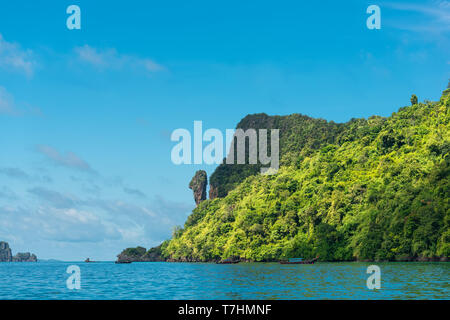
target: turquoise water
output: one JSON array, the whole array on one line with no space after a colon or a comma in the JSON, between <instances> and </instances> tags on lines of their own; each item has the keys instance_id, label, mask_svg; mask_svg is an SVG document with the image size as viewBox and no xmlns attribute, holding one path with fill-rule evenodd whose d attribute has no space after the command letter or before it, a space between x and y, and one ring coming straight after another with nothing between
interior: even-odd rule
<instances>
[{"instance_id":1,"label":"turquoise water","mask_svg":"<svg viewBox=\"0 0 450 320\"><path fill-rule=\"evenodd\" d=\"M232 265L219 265L207 263L147 263L115 264L111 262L88 263L80 262L40 262L36 263L0 263L0 299L450 299L450 263L376 263L381 269L381 290L369 290L365 284L369 275L365 272L370 263L318 263L314 265L282 265L275 263L243 263ZM81 268L81 290L69 290L66 286L66 281L69 276L66 272L67 267L75 264Z\"/></svg>"}]
</instances>

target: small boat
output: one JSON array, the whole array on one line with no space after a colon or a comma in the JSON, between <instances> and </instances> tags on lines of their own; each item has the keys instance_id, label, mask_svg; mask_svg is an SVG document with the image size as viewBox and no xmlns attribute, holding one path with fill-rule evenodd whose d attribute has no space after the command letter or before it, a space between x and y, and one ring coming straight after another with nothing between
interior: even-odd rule
<instances>
[{"instance_id":1,"label":"small boat","mask_svg":"<svg viewBox=\"0 0 450 320\"><path fill-rule=\"evenodd\" d=\"M84 262L88 263L95 262L95 261L90 260L90 258L87 258Z\"/></svg>"},{"instance_id":2,"label":"small boat","mask_svg":"<svg viewBox=\"0 0 450 320\"><path fill-rule=\"evenodd\" d=\"M303 258L291 258L288 260L283 260L278 262L281 264L313 264L317 261L319 257L316 257L316 258L309 260L303 260Z\"/></svg>"},{"instance_id":3,"label":"small boat","mask_svg":"<svg viewBox=\"0 0 450 320\"><path fill-rule=\"evenodd\" d=\"M241 261L220 261L216 262L216 264L236 264L240 262Z\"/></svg>"},{"instance_id":4,"label":"small boat","mask_svg":"<svg viewBox=\"0 0 450 320\"><path fill-rule=\"evenodd\" d=\"M221 260L215 263L218 264L236 264L240 262L240 260L238 259L230 258L226 258L228 259Z\"/></svg>"}]
</instances>

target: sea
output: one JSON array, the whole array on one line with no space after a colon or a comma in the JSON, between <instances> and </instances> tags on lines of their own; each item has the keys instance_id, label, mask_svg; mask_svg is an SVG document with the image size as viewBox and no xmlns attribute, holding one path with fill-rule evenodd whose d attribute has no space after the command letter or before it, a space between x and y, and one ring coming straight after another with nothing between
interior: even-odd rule
<instances>
[{"instance_id":1,"label":"sea","mask_svg":"<svg viewBox=\"0 0 450 320\"><path fill-rule=\"evenodd\" d=\"M450 299L450 262L409 262L363 263L359 262L339 263L317 263L313 265L284 265L276 263L243 263L228 265L208 263L190 263L146 262L126 264L116 264L112 262L48 262L43 261L32 263L0 263L0 300L10 299L45 300L108 300L112 299L127 300L175 300L179 299L198 300L221 299L417 299Z\"/></svg>"}]
</instances>

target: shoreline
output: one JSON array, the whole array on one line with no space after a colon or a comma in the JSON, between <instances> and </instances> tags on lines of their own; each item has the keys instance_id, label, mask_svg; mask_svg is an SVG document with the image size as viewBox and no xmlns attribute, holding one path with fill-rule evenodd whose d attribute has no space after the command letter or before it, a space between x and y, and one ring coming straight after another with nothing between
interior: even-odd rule
<instances>
[{"instance_id":1,"label":"shoreline","mask_svg":"<svg viewBox=\"0 0 450 320\"><path fill-rule=\"evenodd\" d=\"M353 260L331 261L318 261L315 263L413 263L417 262L422 263L441 263L450 262L450 260L447 256L442 258L434 259L419 259L397 260ZM170 260L148 261L144 261L131 261L131 263L136 263L136 262L140 263L147 262L158 262L181 263L206 263L217 264L218 261L194 261L182 260L184 261L176 260ZM280 261L257 261L243 260L238 263L280 263ZM124 263L118 262L119 265Z\"/></svg>"},{"instance_id":2,"label":"shoreline","mask_svg":"<svg viewBox=\"0 0 450 320\"><path fill-rule=\"evenodd\" d=\"M444 260L415 260L393 261L355 261L357 260L349 261L319 261L314 264L321 263L378 263L434 263L448 263L450 262L449 258ZM175 263L182 264L180 263L193 264L219 264L214 261L133 261L130 263ZM65 261L60 260L56 261L40 261L29 263L29 264L44 263L66 263L87 264L91 264L93 263L87 263L84 261ZM280 264L279 261L241 261L238 263L247 264ZM96 261L92 264L100 264L106 263L117 264L131 264L129 263L117 263L113 260L107 260L105 261ZM0 265L13 264L18 264L18 262L0 262ZM20 265L24 264L28 264L27 262L20 262Z\"/></svg>"}]
</instances>

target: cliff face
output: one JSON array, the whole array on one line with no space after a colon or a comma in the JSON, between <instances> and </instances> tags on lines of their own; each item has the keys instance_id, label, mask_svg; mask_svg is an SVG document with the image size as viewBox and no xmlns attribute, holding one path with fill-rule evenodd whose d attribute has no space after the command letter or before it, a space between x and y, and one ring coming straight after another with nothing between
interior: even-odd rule
<instances>
[{"instance_id":1,"label":"cliff face","mask_svg":"<svg viewBox=\"0 0 450 320\"><path fill-rule=\"evenodd\" d=\"M12 256L12 252L7 242L1 241L0 244L0 262L37 262L37 256L28 252L24 253L18 253L14 256Z\"/></svg>"},{"instance_id":2,"label":"cliff face","mask_svg":"<svg viewBox=\"0 0 450 320\"><path fill-rule=\"evenodd\" d=\"M219 193L217 192L219 192L218 187L211 184L210 183L209 198L212 200L218 197L219 197Z\"/></svg>"},{"instance_id":3,"label":"cliff face","mask_svg":"<svg viewBox=\"0 0 450 320\"><path fill-rule=\"evenodd\" d=\"M200 202L205 201L206 197L207 177L206 171L202 170L198 170L195 174L191 181L189 185L189 188L193 190L194 198L196 205L198 206Z\"/></svg>"},{"instance_id":4,"label":"cliff face","mask_svg":"<svg viewBox=\"0 0 450 320\"><path fill-rule=\"evenodd\" d=\"M1 241L0 244L0 262L11 262L12 260L12 253L8 243L6 242Z\"/></svg>"}]
</instances>

